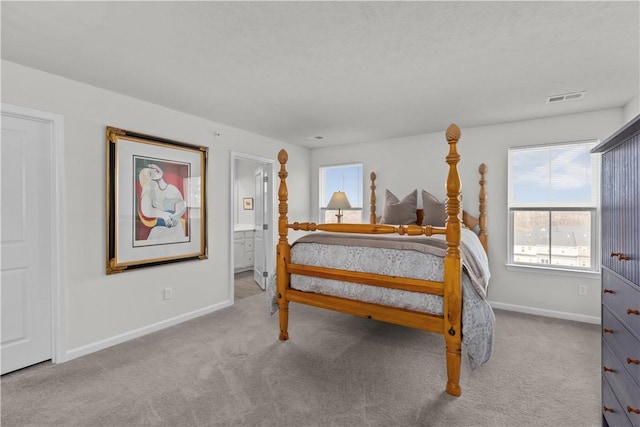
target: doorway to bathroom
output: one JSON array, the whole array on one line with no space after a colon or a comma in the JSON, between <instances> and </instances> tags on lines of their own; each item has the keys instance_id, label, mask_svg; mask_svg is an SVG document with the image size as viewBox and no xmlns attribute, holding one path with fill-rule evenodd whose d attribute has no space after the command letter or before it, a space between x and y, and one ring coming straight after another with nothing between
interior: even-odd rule
<instances>
[{"instance_id":1,"label":"doorway to bathroom","mask_svg":"<svg viewBox=\"0 0 640 427\"><path fill-rule=\"evenodd\" d=\"M231 292L235 300L254 295L265 290L269 279L275 274L275 231L273 226L275 222L274 211L274 182L273 178L274 164L273 160L258 157L241 153L232 152L231 158L232 182L231 197L232 208L231 255L232 275Z\"/></svg>"}]
</instances>

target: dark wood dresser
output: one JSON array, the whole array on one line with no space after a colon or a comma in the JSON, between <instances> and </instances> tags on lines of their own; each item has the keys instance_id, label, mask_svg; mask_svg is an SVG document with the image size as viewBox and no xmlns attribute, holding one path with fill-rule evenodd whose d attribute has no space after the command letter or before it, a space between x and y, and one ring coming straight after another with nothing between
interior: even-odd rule
<instances>
[{"instance_id":1,"label":"dark wood dresser","mask_svg":"<svg viewBox=\"0 0 640 427\"><path fill-rule=\"evenodd\" d=\"M592 150L602 153L601 207L602 255L602 399L603 425L612 427L625 426L640 426L640 171L640 116L637 117Z\"/></svg>"}]
</instances>

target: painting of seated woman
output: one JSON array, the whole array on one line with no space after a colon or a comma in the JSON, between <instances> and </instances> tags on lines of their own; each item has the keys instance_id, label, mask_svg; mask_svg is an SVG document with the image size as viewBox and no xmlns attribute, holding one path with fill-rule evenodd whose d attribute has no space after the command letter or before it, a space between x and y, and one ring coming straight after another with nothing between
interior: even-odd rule
<instances>
[{"instance_id":1,"label":"painting of seated woman","mask_svg":"<svg viewBox=\"0 0 640 427\"><path fill-rule=\"evenodd\" d=\"M189 177L189 164L135 156L134 161L135 172L138 178L136 184L135 218L134 233L135 237L134 246L144 246L189 242L189 216L187 210L188 202L185 198L190 193L184 190Z\"/></svg>"}]
</instances>

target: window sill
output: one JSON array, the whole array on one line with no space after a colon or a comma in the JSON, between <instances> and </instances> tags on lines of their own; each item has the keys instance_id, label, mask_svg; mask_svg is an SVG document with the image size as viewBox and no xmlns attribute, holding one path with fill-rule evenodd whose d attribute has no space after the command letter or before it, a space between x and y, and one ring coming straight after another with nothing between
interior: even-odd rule
<instances>
[{"instance_id":1,"label":"window sill","mask_svg":"<svg viewBox=\"0 0 640 427\"><path fill-rule=\"evenodd\" d=\"M600 271L590 271L567 269L552 268L536 266L531 266L519 264L506 264L507 270L531 273L536 273L552 275L584 278L591 279L598 279L600 276Z\"/></svg>"}]
</instances>

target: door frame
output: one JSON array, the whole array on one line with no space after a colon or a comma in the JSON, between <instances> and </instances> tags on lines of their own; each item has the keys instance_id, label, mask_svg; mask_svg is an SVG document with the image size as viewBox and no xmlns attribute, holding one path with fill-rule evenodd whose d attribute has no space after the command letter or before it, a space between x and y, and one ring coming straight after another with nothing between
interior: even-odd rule
<instances>
[{"instance_id":1,"label":"door frame","mask_svg":"<svg viewBox=\"0 0 640 427\"><path fill-rule=\"evenodd\" d=\"M64 238L65 234L64 217L65 196L64 175L64 119L62 115L9 104L1 103L1 109L2 115L44 123L49 126L50 150L49 188L50 194L55 195L50 202L51 214L50 219L51 243L50 248L51 276L51 331L52 343L51 354L53 363L62 363L68 361L65 332L66 328L64 274Z\"/></svg>"},{"instance_id":2,"label":"door frame","mask_svg":"<svg viewBox=\"0 0 640 427\"><path fill-rule=\"evenodd\" d=\"M237 172L236 169L236 160L246 160L264 164L271 164L270 171L267 175L272 187L272 194L276 195L276 184L274 179L275 171L275 160L234 151L230 151L231 172L230 187L230 213L229 252L230 256L229 265L229 275L230 279L229 283L230 301L235 303L234 292L234 246L234 227L238 202L236 191ZM272 243L277 241L275 232L276 216L276 211L273 206L274 201L270 199L272 216L269 225L272 236ZM275 243L272 248L269 248L265 253L268 265L275 264Z\"/></svg>"}]
</instances>

